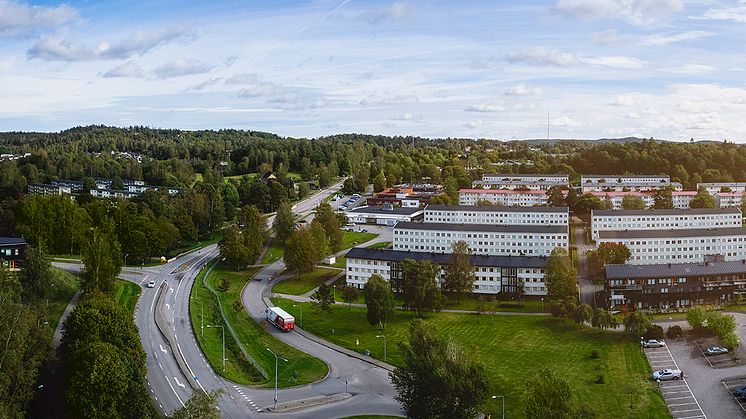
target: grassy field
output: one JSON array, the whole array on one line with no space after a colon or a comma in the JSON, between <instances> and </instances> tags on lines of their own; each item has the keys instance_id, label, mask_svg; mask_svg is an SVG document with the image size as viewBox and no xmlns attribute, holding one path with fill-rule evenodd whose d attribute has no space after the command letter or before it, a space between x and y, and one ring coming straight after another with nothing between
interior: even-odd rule
<instances>
[{"instance_id":1,"label":"grassy field","mask_svg":"<svg viewBox=\"0 0 746 419\"><path fill-rule=\"evenodd\" d=\"M262 264L269 264L274 262L279 259L281 259L284 255L284 247L278 241L273 239L267 251L264 255L261 261Z\"/></svg>"},{"instance_id":2,"label":"grassy field","mask_svg":"<svg viewBox=\"0 0 746 419\"><path fill-rule=\"evenodd\" d=\"M312 290L317 287L322 283L330 279L341 272L340 271L331 269L321 268L316 268L313 272L301 274L300 278L296 275L291 278L275 284L272 288L272 293L277 293L295 295L302 295Z\"/></svg>"},{"instance_id":3,"label":"grassy field","mask_svg":"<svg viewBox=\"0 0 746 419\"><path fill-rule=\"evenodd\" d=\"M393 243L391 242L378 242L380 243L375 243L369 246L367 246L367 248L374 249L382 249L388 247Z\"/></svg>"},{"instance_id":4,"label":"grassy field","mask_svg":"<svg viewBox=\"0 0 746 419\"><path fill-rule=\"evenodd\" d=\"M46 320L51 330L54 331L61 316L70 301L80 287L79 281L78 277L68 272L55 268L52 269L54 275L51 290L47 304L47 311Z\"/></svg>"},{"instance_id":5,"label":"grassy field","mask_svg":"<svg viewBox=\"0 0 746 419\"><path fill-rule=\"evenodd\" d=\"M343 237L341 247L342 250L347 249L360 244L364 243L373 239L379 235L372 233L353 232L347 231L343 231Z\"/></svg>"},{"instance_id":6,"label":"grassy field","mask_svg":"<svg viewBox=\"0 0 746 419\"><path fill-rule=\"evenodd\" d=\"M602 417L613 411L613 417L646 418L669 417L665 404L651 382L645 381L650 369L637 341L617 332L604 332L578 326L571 322L549 317L525 316L478 316L467 314L439 313L428 316L427 320L442 334L452 336L463 345L466 351L484 362L490 379L491 393L505 395L506 417L524 417L523 387L531 373L545 366L550 366L571 384L575 400L592 407ZM303 303L304 312L309 313L304 319L305 330L347 348L360 351L370 350L373 357L383 360L385 339L375 337L383 333L387 336L388 362L397 366L403 363L396 344L407 340L407 326L413 315L407 312L397 312L395 319L386 326L385 333L367 323L365 309L339 306L321 322L318 314L312 314L310 303ZM490 400L481 408L485 414L499 414L500 400ZM294 310L290 300L274 299L275 303L287 310ZM590 359L592 349L599 350L600 359ZM605 384L594 384L600 373L604 375ZM630 398L633 406L630 410Z\"/></svg>"},{"instance_id":7,"label":"grassy field","mask_svg":"<svg viewBox=\"0 0 746 419\"><path fill-rule=\"evenodd\" d=\"M134 315L134 310L138 299L142 291L140 287L134 283L118 279L115 284L115 288L112 297L113 295L114 300L128 310L131 315Z\"/></svg>"},{"instance_id":8,"label":"grassy field","mask_svg":"<svg viewBox=\"0 0 746 419\"><path fill-rule=\"evenodd\" d=\"M217 265L207 280L216 290L221 278L227 278L231 287L225 292L218 291L220 301L227 318L250 355L269 373L273 373L275 360L266 347L290 361L286 363L281 362L279 366L279 387L287 387L305 384L322 379L329 371L325 363L285 344L270 335L265 328L269 326L265 322L261 325L253 321L242 307L237 312L233 306L234 302L239 301L242 288L256 272L257 268L237 272L228 267ZM222 373L221 357L222 343L220 328L205 328L202 335L201 327L202 313L204 313L204 325L223 325L216 298L202 284L202 279L206 270L202 271L194 283L190 300L190 315L192 324L203 352L217 373ZM269 387L274 385L273 375L266 381L244 356L228 331L226 329L226 369L222 375L232 381L248 385L261 385ZM296 379L291 378L296 370Z\"/></svg>"}]
</instances>

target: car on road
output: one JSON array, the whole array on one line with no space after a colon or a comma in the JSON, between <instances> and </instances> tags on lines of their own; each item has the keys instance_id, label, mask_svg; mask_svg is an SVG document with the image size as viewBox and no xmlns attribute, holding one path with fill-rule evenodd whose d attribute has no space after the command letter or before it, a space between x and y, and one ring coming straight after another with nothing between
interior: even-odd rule
<instances>
[{"instance_id":1,"label":"car on road","mask_svg":"<svg viewBox=\"0 0 746 419\"><path fill-rule=\"evenodd\" d=\"M742 385L737 387L733 390L733 393L735 397L744 398L746 397L746 385Z\"/></svg>"},{"instance_id":2,"label":"car on road","mask_svg":"<svg viewBox=\"0 0 746 419\"><path fill-rule=\"evenodd\" d=\"M653 381L660 381L677 380L683 378L683 372L679 370L667 369L657 371L653 372L652 377Z\"/></svg>"},{"instance_id":3,"label":"car on road","mask_svg":"<svg viewBox=\"0 0 746 419\"><path fill-rule=\"evenodd\" d=\"M727 348L715 346L711 347L709 347L705 350L705 354L708 355L715 355L726 354L729 352Z\"/></svg>"},{"instance_id":4,"label":"car on road","mask_svg":"<svg viewBox=\"0 0 746 419\"><path fill-rule=\"evenodd\" d=\"M660 341L656 339L650 339L642 342L642 346L645 348L665 347L666 345L664 341Z\"/></svg>"},{"instance_id":5,"label":"car on road","mask_svg":"<svg viewBox=\"0 0 746 419\"><path fill-rule=\"evenodd\" d=\"M156 285L155 281L150 281L149 283L148 281L147 287L150 288L155 288L155 283Z\"/></svg>"}]
</instances>

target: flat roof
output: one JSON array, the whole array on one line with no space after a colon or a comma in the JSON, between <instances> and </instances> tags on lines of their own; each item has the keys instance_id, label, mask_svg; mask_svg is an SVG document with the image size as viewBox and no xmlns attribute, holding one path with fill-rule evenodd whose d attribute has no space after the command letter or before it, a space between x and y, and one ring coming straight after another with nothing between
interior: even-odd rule
<instances>
[{"instance_id":1,"label":"flat roof","mask_svg":"<svg viewBox=\"0 0 746 419\"><path fill-rule=\"evenodd\" d=\"M26 244L25 238L21 237L0 237L0 246L24 245Z\"/></svg>"},{"instance_id":2,"label":"flat roof","mask_svg":"<svg viewBox=\"0 0 746 419\"><path fill-rule=\"evenodd\" d=\"M539 174L541 173L535 174L495 174L489 173L491 174L483 174L483 178L486 177L501 177L506 178L529 177L536 177L540 176L549 177L569 177L569 174Z\"/></svg>"},{"instance_id":3,"label":"flat roof","mask_svg":"<svg viewBox=\"0 0 746 419\"><path fill-rule=\"evenodd\" d=\"M740 209L733 207L727 208L708 208L686 209L655 209L633 210L592 210L591 212L592 216L653 216L676 215L696 215L719 214L739 214L741 213Z\"/></svg>"},{"instance_id":4,"label":"flat roof","mask_svg":"<svg viewBox=\"0 0 746 419\"><path fill-rule=\"evenodd\" d=\"M606 275L607 279L648 278L698 276L742 273L746 273L746 263L742 260L735 261L706 262L692 263L655 264L651 265L637 265L615 264L606 265Z\"/></svg>"},{"instance_id":5,"label":"flat roof","mask_svg":"<svg viewBox=\"0 0 746 419\"><path fill-rule=\"evenodd\" d=\"M462 231L479 232L518 233L568 234L567 226L545 225L506 225L484 224L466 224L444 223L429 223L400 222L396 224L395 229L422 230Z\"/></svg>"},{"instance_id":6,"label":"flat roof","mask_svg":"<svg viewBox=\"0 0 746 419\"><path fill-rule=\"evenodd\" d=\"M442 205L430 204L425 207L425 211L461 211L484 212L509 212L532 213L559 212L569 213L569 208L565 207L533 206L529 207L523 206L487 206L465 205Z\"/></svg>"},{"instance_id":7,"label":"flat roof","mask_svg":"<svg viewBox=\"0 0 746 419\"><path fill-rule=\"evenodd\" d=\"M728 227L726 228L694 229L662 230L625 230L603 231L599 231L599 238L612 240L617 239L655 238L671 238L694 237L731 236L746 236L746 227Z\"/></svg>"},{"instance_id":8,"label":"flat roof","mask_svg":"<svg viewBox=\"0 0 746 419\"><path fill-rule=\"evenodd\" d=\"M360 247L353 247L346 255L346 259L353 258L399 262L407 259L418 260L429 260L442 265L451 263L454 255L447 253L415 252L387 249L372 249ZM543 268L547 265L548 258L540 256L501 256L471 255L470 262L473 266L490 267L513 267L536 268Z\"/></svg>"},{"instance_id":9,"label":"flat roof","mask_svg":"<svg viewBox=\"0 0 746 419\"><path fill-rule=\"evenodd\" d=\"M460 189L458 193L475 193L498 194L525 194L546 195L547 191L543 190L517 190L495 189L471 189L468 188L464 189Z\"/></svg>"},{"instance_id":10,"label":"flat roof","mask_svg":"<svg viewBox=\"0 0 746 419\"><path fill-rule=\"evenodd\" d=\"M377 214L408 215L413 215L424 210L420 208L415 208L395 207L391 209L386 210L381 206L364 206L350 210L347 212L359 214L364 213L373 214Z\"/></svg>"},{"instance_id":11,"label":"flat roof","mask_svg":"<svg viewBox=\"0 0 746 419\"><path fill-rule=\"evenodd\" d=\"M590 175L581 175L581 178L638 178L666 178L670 179L669 175L620 175L616 174L598 175L588 174Z\"/></svg>"}]
</instances>

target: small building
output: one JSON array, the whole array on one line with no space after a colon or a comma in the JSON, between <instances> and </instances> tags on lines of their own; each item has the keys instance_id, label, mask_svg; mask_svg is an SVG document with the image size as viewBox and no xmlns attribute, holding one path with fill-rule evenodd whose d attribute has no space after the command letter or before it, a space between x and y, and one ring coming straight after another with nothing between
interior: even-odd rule
<instances>
[{"instance_id":1,"label":"small building","mask_svg":"<svg viewBox=\"0 0 746 419\"><path fill-rule=\"evenodd\" d=\"M380 207L365 206L353 209L345 213L349 221L354 223L382 225L389 226L393 226L399 222L417 222L422 221L424 210L416 207L414 208L394 207L391 205L385 205Z\"/></svg>"},{"instance_id":2,"label":"small building","mask_svg":"<svg viewBox=\"0 0 746 419\"><path fill-rule=\"evenodd\" d=\"M25 260L25 256L26 242L24 238L20 237L0 237L0 266L5 269L8 269L12 271L17 271L22 267Z\"/></svg>"}]
</instances>

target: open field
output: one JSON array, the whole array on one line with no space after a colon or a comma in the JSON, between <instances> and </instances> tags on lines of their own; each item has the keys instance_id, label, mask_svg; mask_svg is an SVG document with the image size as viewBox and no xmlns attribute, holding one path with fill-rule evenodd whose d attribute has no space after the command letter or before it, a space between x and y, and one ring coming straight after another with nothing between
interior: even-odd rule
<instances>
[{"instance_id":1,"label":"open field","mask_svg":"<svg viewBox=\"0 0 746 419\"><path fill-rule=\"evenodd\" d=\"M340 271L331 269L321 268L316 268L313 272L301 274L299 278L296 273L292 278L290 278L276 284L272 287L272 292L281 294L300 295L304 294L312 290L331 278L340 273Z\"/></svg>"},{"instance_id":2,"label":"open field","mask_svg":"<svg viewBox=\"0 0 746 419\"><path fill-rule=\"evenodd\" d=\"M545 366L551 367L572 385L575 401L591 406L602 417L612 411L614 417L669 417L664 403L652 384L646 381L649 367L637 341L617 332L604 332L578 326L569 321L540 316L478 316L467 314L440 313L427 316L427 321L436 326L439 333L453 336L466 350L484 362L491 381L491 393L505 396L506 417L524 417L523 386L531 373ZM330 341L353 350L363 351L368 348L374 358L384 360L384 339L375 337L382 334L387 335L388 363L401 366L402 360L396 346L407 339L409 321L414 317L412 313L398 311L383 333L378 327L368 325L364 309L339 306L321 322L318 314L307 314L304 319L305 330ZM489 400L483 407L482 412L494 415L499 414L500 400ZM296 316L298 311L289 300L273 299L275 303ZM637 389L630 408L630 396L620 397L630 388ZM590 359L592 349L599 350L600 359ZM594 384L600 373L604 375L605 384ZM304 312L312 313L310 304L303 303Z\"/></svg>"},{"instance_id":3,"label":"open field","mask_svg":"<svg viewBox=\"0 0 746 419\"><path fill-rule=\"evenodd\" d=\"M372 240L379 235L372 233L353 232L347 231L343 231L343 237L341 245L341 250L347 249L358 245L366 242Z\"/></svg>"},{"instance_id":4,"label":"open field","mask_svg":"<svg viewBox=\"0 0 746 419\"><path fill-rule=\"evenodd\" d=\"M117 303L121 305L132 315L134 315L134 310L142 290L137 284L130 282L118 279L115 284L115 288L112 296Z\"/></svg>"},{"instance_id":5,"label":"open field","mask_svg":"<svg viewBox=\"0 0 746 419\"><path fill-rule=\"evenodd\" d=\"M54 276L50 293L47 304L46 319L51 330L55 330L58 322L69 302L78 290L80 286L78 277L70 273L56 268L52 269Z\"/></svg>"}]
</instances>

